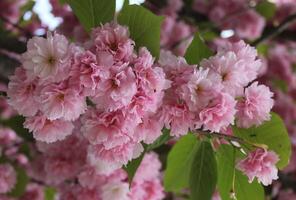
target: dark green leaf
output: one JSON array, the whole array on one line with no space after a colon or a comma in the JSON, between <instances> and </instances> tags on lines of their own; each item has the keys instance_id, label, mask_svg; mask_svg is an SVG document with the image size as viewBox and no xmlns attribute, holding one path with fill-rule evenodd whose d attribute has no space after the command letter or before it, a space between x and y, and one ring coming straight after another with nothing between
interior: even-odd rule
<instances>
[{"instance_id":1,"label":"dark green leaf","mask_svg":"<svg viewBox=\"0 0 296 200\"><path fill-rule=\"evenodd\" d=\"M188 187L189 185L189 179L191 166L193 158L198 147L198 141L195 135L191 134L187 134L187 135L182 137L173 147L168 156L167 162L167 166L164 177L164 186L166 191L172 191L177 192L184 188Z\"/></svg>"},{"instance_id":2,"label":"dark green leaf","mask_svg":"<svg viewBox=\"0 0 296 200\"><path fill-rule=\"evenodd\" d=\"M248 178L240 172L241 171L236 170L235 175L235 189L234 187L235 194L238 200L264 200L264 190L262 186L256 181L254 181L251 183L248 182Z\"/></svg>"},{"instance_id":3,"label":"dark green leaf","mask_svg":"<svg viewBox=\"0 0 296 200\"><path fill-rule=\"evenodd\" d=\"M29 177L27 175L25 170L21 168L17 167L15 169L17 173L17 180L16 184L14 188L9 194L11 196L15 197L19 197L25 192L26 188L27 185L29 181Z\"/></svg>"},{"instance_id":4,"label":"dark green leaf","mask_svg":"<svg viewBox=\"0 0 296 200\"><path fill-rule=\"evenodd\" d=\"M136 5L125 6L118 16L118 21L120 24L128 26L130 33L131 37L135 42L137 48L146 46L151 53L154 57L158 57L160 49L160 29L163 18L155 15L148 10L140 6Z\"/></svg>"},{"instance_id":5,"label":"dark green leaf","mask_svg":"<svg viewBox=\"0 0 296 200\"><path fill-rule=\"evenodd\" d=\"M142 161L145 154L145 150L139 157L130 161L123 169L127 172L128 176L129 184L131 184L134 177L138 168Z\"/></svg>"},{"instance_id":6,"label":"dark green leaf","mask_svg":"<svg viewBox=\"0 0 296 200\"><path fill-rule=\"evenodd\" d=\"M45 200L54 200L55 198L56 190L54 188L50 187L46 187L44 190L44 192Z\"/></svg>"},{"instance_id":7,"label":"dark green leaf","mask_svg":"<svg viewBox=\"0 0 296 200\"><path fill-rule=\"evenodd\" d=\"M173 137L170 136L170 130L166 129L165 128L162 132L164 133L157 139L156 140L155 142L149 145L147 145L146 150L147 151L149 151L157 148L164 144Z\"/></svg>"},{"instance_id":8,"label":"dark green leaf","mask_svg":"<svg viewBox=\"0 0 296 200\"><path fill-rule=\"evenodd\" d=\"M208 58L214 54L204 42L202 38L199 33L195 33L194 39L188 48L185 55L185 60L186 58L187 63L192 64L199 64L202 59L207 58Z\"/></svg>"},{"instance_id":9,"label":"dark green leaf","mask_svg":"<svg viewBox=\"0 0 296 200\"><path fill-rule=\"evenodd\" d=\"M80 21L81 23L88 32L90 29L100 25L101 23L104 24L104 23L112 21L115 13L115 4L116 4L115 0L66 0L69 4Z\"/></svg>"},{"instance_id":10,"label":"dark green leaf","mask_svg":"<svg viewBox=\"0 0 296 200\"><path fill-rule=\"evenodd\" d=\"M268 20L269 19L270 19L275 15L276 9L276 5L273 3L267 0L265 0L260 2L259 2L257 6L256 7L256 11Z\"/></svg>"},{"instance_id":11,"label":"dark green leaf","mask_svg":"<svg viewBox=\"0 0 296 200\"><path fill-rule=\"evenodd\" d=\"M218 150L216 156L217 156L218 174L218 182L217 187L218 185L218 190L222 199L223 200L231 200L230 196L232 188L232 184L234 180L235 166L235 150L233 146L229 145L221 145Z\"/></svg>"},{"instance_id":12,"label":"dark green leaf","mask_svg":"<svg viewBox=\"0 0 296 200\"><path fill-rule=\"evenodd\" d=\"M200 145L199 146L198 151L195 153L190 172L190 180L189 182L191 191L191 195L192 199L197 200L211 200L213 194L215 190L217 181L217 165L215 157L214 152L211 145L208 141L202 141Z\"/></svg>"},{"instance_id":13,"label":"dark green leaf","mask_svg":"<svg viewBox=\"0 0 296 200\"><path fill-rule=\"evenodd\" d=\"M273 113L272 114L271 120L266 122L258 127L252 127L248 129L244 129L235 127L233 127L234 134L250 142L260 144L264 144L268 146L269 150L272 150L278 154L281 160L276 164L280 169L284 168L289 162L291 154L291 143L284 123L280 117L277 114Z\"/></svg>"}]
</instances>

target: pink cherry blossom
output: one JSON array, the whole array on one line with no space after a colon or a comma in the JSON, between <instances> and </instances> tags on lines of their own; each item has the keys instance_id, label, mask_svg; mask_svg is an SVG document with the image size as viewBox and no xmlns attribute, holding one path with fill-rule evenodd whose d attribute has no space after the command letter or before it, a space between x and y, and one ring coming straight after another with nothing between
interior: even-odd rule
<instances>
[{"instance_id":1,"label":"pink cherry blossom","mask_svg":"<svg viewBox=\"0 0 296 200\"><path fill-rule=\"evenodd\" d=\"M141 163L141 164L137 170L137 174L136 172L134 179L132 180L137 183L141 183L147 181L153 180L160 177L161 164L158 158L158 156L157 154L152 152L145 155Z\"/></svg>"},{"instance_id":2,"label":"pink cherry blossom","mask_svg":"<svg viewBox=\"0 0 296 200\"><path fill-rule=\"evenodd\" d=\"M235 53L237 58L243 63L239 68L243 68L243 74L239 77L241 77L243 86L245 86L250 82L256 79L260 70L264 67L262 61L262 60L257 58L258 56L256 48L253 47L248 44L247 44L242 40L241 40L237 42L226 42L226 43L223 48L219 48L218 52L219 51L226 52L230 51Z\"/></svg>"},{"instance_id":3,"label":"pink cherry blossom","mask_svg":"<svg viewBox=\"0 0 296 200\"><path fill-rule=\"evenodd\" d=\"M163 188L159 179L155 179L153 180L144 182L140 184L134 184L131 188L130 196L132 200L161 200L165 198L164 188Z\"/></svg>"},{"instance_id":4,"label":"pink cherry blossom","mask_svg":"<svg viewBox=\"0 0 296 200\"><path fill-rule=\"evenodd\" d=\"M264 149L257 149L254 151L250 152L246 158L242 160L237 164L237 168L243 172L244 174L248 176L249 179L249 183L253 181L256 176L258 180L261 183L266 186L271 184L273 179L274 180L278 179L278 174L277 176L278 171L275 165L279 160L279 159L278 155L274 152L272 151L268 151Z\"/></svg>"},{"instance_id":5,"label":"pink cherry blossom","mask_svg":"<svg viewBox=\"0 0 296 200\"><path fill-rule=\"evenodd\" d=\"M9 164L0 164L0 193L6 193L12 190L16 183L16 173L13 167Z\"/></svg>"},{"instance_id":6,"label":"pink cherry blossom","mask_svg":"<svg viewBox=\"0 0 296 200\"><path fill-rule=\"evenodd\" d=\"M187 132L191 129L193 130L195 126L196 117L194 113L190 112L187 106L183 104L179 104L174 105L165 105L159 110L158 115L160 119L165 125L165 127L171 130L170 133L173 136L179 136L187 134Z\"/></svg>"},{"instance_id":7,"label":"pink cherry blossom","mask_svg":"<svg viewBox=\"0 0 296 200\"><path fill-rule=\"evenodd\" d=\"M201 122L202 122L204 131L205 130L209 130L212 132L219 132L221 129L226 128L231 124L234 124L234 116L236 112L236 111L235 107L236 103L235 99L233 97L226 93L218 93L214 99L212 99L210 103L205 108L200 111L199 116Z\"/></svg>"},{"instance_id":8,"label":"pink cherry blossom","mask_svg":"<svg viewBox=\"0 0 296 200\"><path fill-rule=\"evenodd\" d=\"M133 135L135 127L137 126L140 121L137 121L137 119L127 113L123 110L119 110L112 112L100 112L94 109L90 109L87 113L82 119L83 126L82 127L82 131L84 135L92 145L101 144L106 148L110 149L130 141Z\"/></svg>"},{"instance_id":9,"label":"pink cherry blossom","mask_svg":"<svg viewBox=\"0 0 296 200\"><path fill-rule=\"evenodd\" d=\"M185 101L191 111L197 111L207 105L209 101L213 98L212 94L221 90L222 86L219 85L220 78L217 75L209 77L208 75L209 69L203 70L205 69L200 68L197 72L197 70L193 73L191 78L188 82L188 83L181 86L177 91L177 93L180 93L181 98ZM216 77L216 80L212 79Z\"/></svg>"},{"instance_id":10,"label":"pink cherry blossom","mask_svg":"<svg viewBox=\"0 0 296 200\"><path fill-rule=\"evenodd\" d=\"M163 69L166 75L166 78L171 81L171 85L173 89L174 88L188 82L190 79L196 67L196 65L189 65L183 57L178 57L174 56L171 52L167 51L161 51L159 61L158 61L160 65Z\"/></svg>"},{"instance_id":11,"label":"pink cherry blossom","mask_svg":"<svg viewBox=\"0 0 296 200\"><path fill-rule=\"evenodd\" d=\"M10 81L8 85L7 96L8 94L9 99L8 101L11 106L21 114L25 116L32 116L36 114L39 109L39 104L36 100L36 92L37 80L30 80L26 75L26 71L22 68L17 68L14 75L10 77Z\"/></svg>"},{"instance_id":12,"label":"pink cherry blossom","mask_svg":"<svg viewBox=\"0 0 296 200\"><path fill-rule=\"evenodd\" d=\"M95 167L97 172L97 173L106 174L111 174L114 170L118 169L123 166L121 165L126 165L128 162L134 158L136 158L140 155L143 150L143 148L141 144L140 144L129 142L115 147L111 149L107 149L102 145L90 145L88 149L88 160L89 164Z\"/></svg>"},{"instance_id":13,"label":"pink cherry blossom","mask_svg":"<svg viewBox=\"0 0 296 200\"><path fill-rule=\"evenodd\" d=\"M37 100L41 103L40 109L48 119L52 120L61 119L68 121L72 121L76 120L79 116L85 112L86 108L86 101L84 96L82 96L76 88L69 86L68 82L63 81L59 83L49 83L45 85L40 85L40 94Z\"/></svg>"},{"instance_id":14,"label":"pink cherry blossom","mask_svg":"<svg viewBox=\"0 0 296 200\"><path fill-rule=\"evenodd\" d=\"M32 183L31 183L27 185L25 193L20 197L20 200L43 200L45 199L44 194L44 188L40 185Z\"/></svg>"},{"instance_id":15,"label":"pink cherry blossom","mask_svg":"<svg viewBox=\"0 0 296 200\"><path fill-rule=\"evenodd\" d=\"M154 142L162 133L163 123L160 121L155 117L145 117L140 124L136 127L134 135L135 139L136 140L140 141L143 140L146 144L150 144Z\"/></svg>"},{"instance_id":16,"label":"pink cherry blossom","mask_svg":"<svg viewBox=\"0 0 296 200\"><path fill-rule=\"evenodd\" d=\"M112 56L113 60L113 62L121 61L125 61L129 59L132 55L134 46L134 42L129 38L129 32L127 28L128 27L121 26L115 23L108 23L103 26L95 29L94 29L92 33L92 37L94 41L94 47L96 51L96 52L100 53L101 52L106 52L105 56Z\"/></svg>"},{"instance_id":17,"label":"pink cherry blossom","mask_svg":"<svg viewBox=\"0 0 296 200\"><path fill-rule=\"evenodd\" d=\"M106 109L112 111L122 108L130 104L133 97L137 91L136 78L134 73L131 67L126 64L119 66L114 66L110 68L110 76L107 80L102 83L96 92L96 95L92 99L99 109Z\"/></svg>"},{"instance_id":18,"label":"pink cherry blossom","mask_svg":"<svg viewBox=\"0 0 296 200\"><path fill-rule=\"evenodd\" d=\"M213 76L217 76L217 74L219 78L216 78L215 84L219 84L219 79L221 80L220 81L223 86L223 91L224 91L234 96L240 95L242 93L243 89L243 84L241 76L242 73L243 75L243 67L244 63L243 61L238 59L235 53L231 52L227 52L223 53L221 52L214 56L202 61L201 66L205 68L209 68L210 69L209 73Z\"/></svg>"},{"instance_id":19,"label":"pink cherry blossom","mask_svg":"<svg viewBox=\"0 0 296 200\"><path fill-rule=\"evenodd\" d=\"M68 75L70 67L70 55L71 50L70 49L68 40L62 35L56 34L52 35L49 31L46 39L41 37L34 37L28 41L27 50L23 55L23 63L24 67L27 71L28 76L33 78L38 77L48 79L55 81L59 81L65 79Z\"/></svg>"},{"instance_id":20,"label":"pink cherry blossom","mask_svg":"<svg viewBox=\"0 0 296 200\"><path fill-rule=\"evenodd\" d=\"M234 15L226 20L222 23L222 27L225 29L234 29L237 35L241 38L246 38L252 40L253 40L261 36L263 30L265 26L265 21L264 17L263 17L255 11L251 10L247 10L249 11L244 11L242 12L238 15Z\"/></svg>"},{"instance_id":21,"label":"pink cherry blossom","mask_svg":"<svg viewBox=\"0 0 296 200\"><path fill-rule=\"evenodd\" d=\"M24 124L25 128L29 129L32 132L35 139L49 143L65 139L65 137L71 134L74 127L72 123L67 121L60 120L60 119L52 121L41 115L42 116L38 115L33 117L27 118Z\"/></svg>"},{"instance_id":22,"label":"pink cherry blossom","mask_svg":"<svg viewBox=\"0 0 296 200\"><path fill-rule=\"evenodd\" d=\"M129 200L128 196L129 188L129 184L127 183L117 182L119 183L110 182L102 187L102 200L112 200L116 199L125 200Z\"/></svg>"},{"instance_id":23,"label":"pink cherry blossom","mask_svg":"<svg viewBox=\"0 0 296 200\"><path fill-rule=\"evenodd\" d=\"M109 72L105 67L98 64L97 59L95 53L94 55L91 51L87 51L85 52L78 53L74 56L74 60L73 65L71 71L71 76L74 81L79 81L79 83L84 91L85 94L90 96L94 95L95 91L99 87L101 82L109 77Z\"/></svg>"},{"instance_id":24,"label":"pink cherry blossom","mask_svg":"<svg viewBox=\"0 0 296 200\"><path fill-rule=\"evenodd\" d=\"M14 130L13 130L9 128L4 127L0 127L0 145L2 146L6 146L10 145L14 142L17 141L18 138Z\"/></svg>"},{"instance_id":25,"label":"pink cherry blossom","mask_svg":"<svg viewBox=\"0 0 296 200\"><path fill-rule=\"evenodd\" d=\"M238 111L237 114L237 125L241 127L248 128L254 125L256 125L257 126L270 119L270 113L271 109L273 106L274 102L272 98L273 94L274 93L270 92L269 88L263 85L258 85L258 82L254 82L254 83L245 89L245 94L243 98L243 100L239 101L238 105L237 106Z\"/></svg>"}]
</instances>

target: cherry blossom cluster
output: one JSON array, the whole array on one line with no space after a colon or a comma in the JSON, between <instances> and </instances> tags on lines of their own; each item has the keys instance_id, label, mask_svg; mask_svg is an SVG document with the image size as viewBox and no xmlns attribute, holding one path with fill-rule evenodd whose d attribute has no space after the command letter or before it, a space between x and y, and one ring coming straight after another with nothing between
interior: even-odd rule
<instances>
[{"instance_id":1,"label":"cherry blossom cluster","mask_svg":"<svg viewBox=\"0 0 296 200\"><path fill-rule=\"evenodd\" d=\"M48 33L47 38L35 37L28 42L28 50L23 55L23 67L17 69L9 84L8 94L10 103L18 112L26 117L25 127L29 129L37 140L49 143L64 139L73 132L74 127L73 123L78 120L82 121L82 133L89 142L88 153L88 160L92 165L96 165L98 172L109 173L127 163L131 159L139 156L143 149L141 142L151 143L160 136L162 127L153 127L154 122L151 118L162 103L163 91L170 86L170 82L165 79L165 74L161 68L154 65L154 59L146 48L140 48L139 54L135 54L134 43L130 38L127 28L116 24L107 24L93 30L91 40L85 43L84 48L70 44L63 35ZM87 100L94 105L88 107Z\"/></svg>"},{"instance_id":2,"label":"cherry blossom cluster","mask_svg":"<svg viewBox=\"0 0 296 200\"><path fill-rule=\"evenodd\" d=\"M162 52L159 63L163 67L168 79L172 82L171 87L166 92L163 104L159 110L157 115L159 123L163 123L165 127L171 129L171 134L175 136L185 135L190 130L201 129L212 132L222 132L236 121L236 125L240 127L247 128L260 125L263 122L270 119L270 111L273 105L272 93L266 86L253 82L256 78L262 64L257 57L257 53L255 49L241 41L236 43L230 43L224 48L220 49L216 55L202 61L199 68L195 65L188 65L183 58L174 56L168 52Z\"/></svg>"},{"instance_id":3,"label":"cherry blossom cluster","mask_svg":"<svg viewBox=\"0 0 296 200\"><path fill-rule=\"evenodd\" d=\"M47 184L60 185L66 181L75 179L84 167L107 179L124 165L141 154L143 150L142 142L149 144L154 142L162 133L163 127L170 129L170 135L179 137L197 129L212 132L225 132L232 124L245 128L257 126L270 119L270 111L273 105L272 93L269 88L255 81L262 65L255 49L241 41L234 43L228 43L213 56L202 61L199 67L187 64L184 58L175 56L170 52L162 51L157 63L145 47L139 48L138 54L134 48L135 43L129 36L128 29L115 23L108 23L92 30L90 39L81 47L69 42L63 35L48 33L47 38L35 37L28 42L27 50L22 56L22 67L16 69L15 73L10 79L7 92L10 104L21 114L26 117L25 125L39 142L38 147L41 154L33 165L31 175L37 179L45 179ZM237 166L253 180L255 176L264 184L270 184L270 180L278 178L275 164L278 160L274 152L252 153ZM122 195L140 195L139 191L146 187L146 183L137 182L137 175L134 184L136 194L129 194L126 181L126 176L102 187L103 194L96 189L88 187L89 182L65 186L65 191L79 191L79 195L103 195L103 199L112 199L114 194L103 192L116 190ZM159 198L163 195L161 190L154 191L154 187L161 188L159 180L148 186ZM65 199L77 194L65 193ZM257 163L251 162L256 156L260 157ZM268 163L265 159L271 159ZM251 171L254 167L257 171ZM273 171L267 175L267 171Z\"/></svg>"},{"instance_id":4,"label":"cherry blossom cluster","mask_svg":"<svg viewBox=\"0 0 296 200\"><path fill-rule=\"evenodd\" d=\"M251 8L250 1L244 0L230 0L226 1L222 0L213 0L209 1L205 0L195 0L193 4L193 9L199 12L208 16L211 21L212 21L223 30L230 29L234 30L234 31L239 38L249 39L252 40L257 38L261 35L266 23L264 17ZM260 1L256 0L251 2L255 4Z\"/></svg>"},{"instance_id":5,"label":"cherry blossom cluster","mask_svg":"<svg viewBox=\"0 0 296 200\"><path fill-rule=\"evenodd\" d=\"M161 200L164 196L163 188L161 184L160 173L161 164L156 154L154 153L147 153L144 157L136 173L130 186L129 186L127 174L123 169L119 169L112 171L109 175L97 173L97 170L92 166L87 163L87 150L88 142L86 138L84 138L79 129L80 124L76 124L76 128L73 134L64 140L49 144L41 142L37 142L37 147L40 152L35 158L30 167L29 174L35 179L44 182L49 185L58 187L59 199L64 200L78 200L83 199L90 200L94 199L103 200L111 200L115 199L126 200L139 200L146 199ZM74 150L76 154L72 154Z\"/></svg>"},{"instance_id":6,"label":"cherry blossom cluster","mask_svg":"<svg viewBox=\"0 0 296 200\"><path fill-rule=\"evenodd\" d=\"M30 145L27 143L25 144L23 140L11 129L7 127L2 127L1 125L0 130L0 189L0 199L7 200L16 200L16 198L10 197L6 194L12 192L16 185L19 180L17 179L19 171L16 169L23 169L26 171L30 164L27 156L22 150L23 145ZM30 180L26 187L24 193L17 200L43 200L44 198L43 186L37 183ZM6 119L7 115L0 115L0 119Z\"/></svg>"}]
</instances>

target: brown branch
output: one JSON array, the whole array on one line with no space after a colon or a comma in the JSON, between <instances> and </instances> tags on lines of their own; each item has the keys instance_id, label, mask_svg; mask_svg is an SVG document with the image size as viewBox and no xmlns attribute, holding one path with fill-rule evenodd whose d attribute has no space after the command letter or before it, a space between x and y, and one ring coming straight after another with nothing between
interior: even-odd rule
<instances>
[{"instance_id":1,"label":"brown branch","mask_svg":"<svg viewBox=\"0 0 296 200\"><path fill-rule=\"evenodd\" d=\"M263 33L263 35L252 43L251 45L256 46L259 44L260 44L265 41L273 38L280 34L285 30L291 25L294 23L296 23L296 12L285 19L281 24L270 31Z\"/></svg>"}]
</instances>

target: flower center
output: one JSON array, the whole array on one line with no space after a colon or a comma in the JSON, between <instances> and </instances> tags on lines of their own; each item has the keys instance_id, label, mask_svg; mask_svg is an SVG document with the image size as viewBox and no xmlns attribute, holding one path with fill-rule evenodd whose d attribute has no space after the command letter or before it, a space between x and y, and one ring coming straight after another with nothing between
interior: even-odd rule
<instances>
[{"instance_id":1,"label":"flower center","mask_svg":"<svg viewBox=\"0 0 296 200\"><path fill-rule=\"evenodd\" d=\"M47 61L49 63L47 64L54 65L56 63L56 59L52 56L50 56Z\"/></svg>"}]
</instances>

